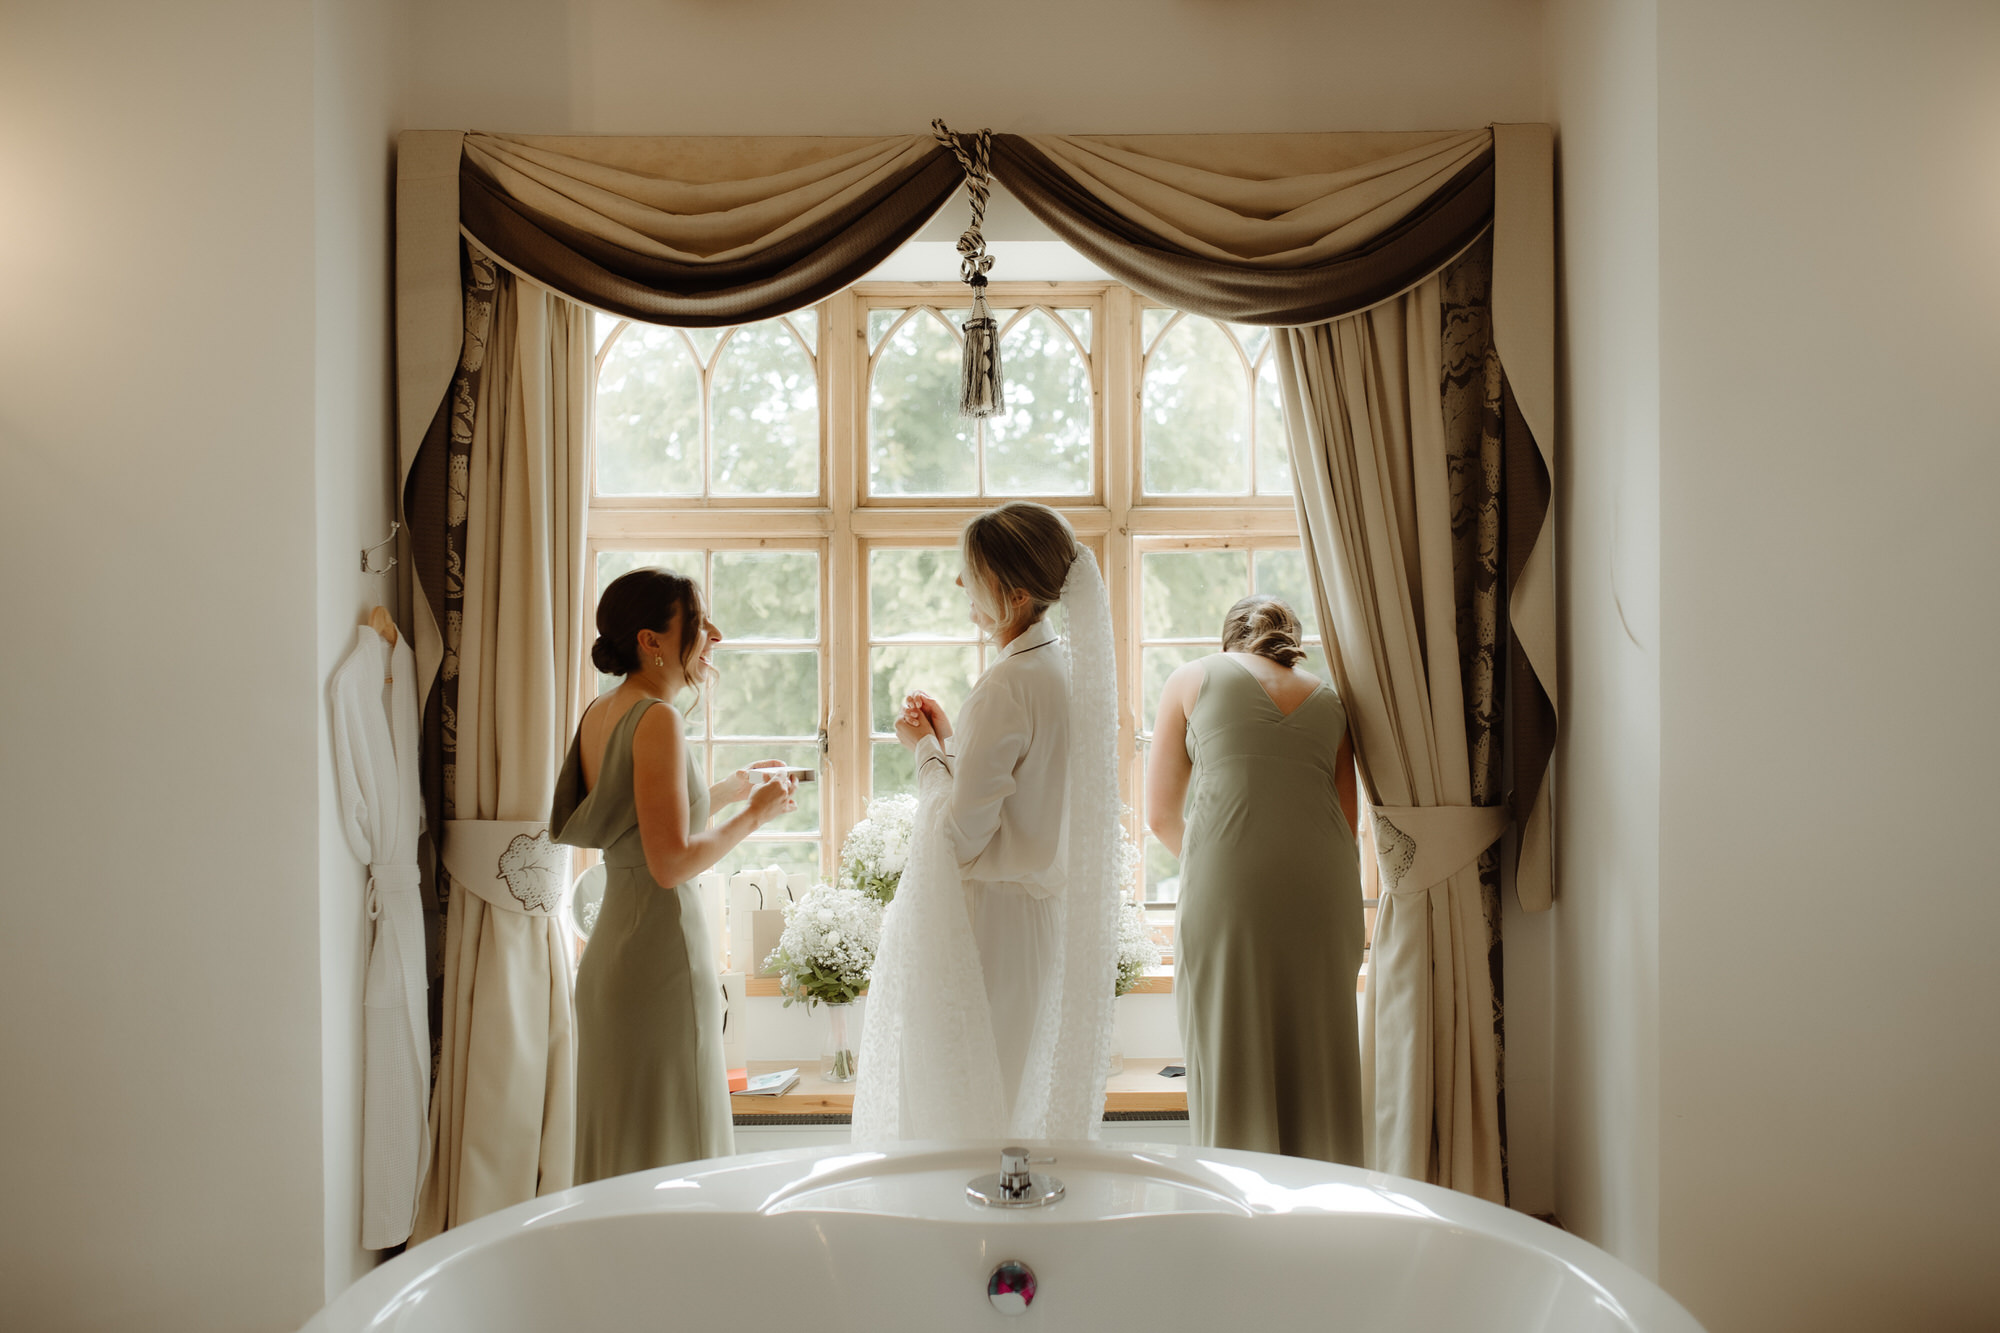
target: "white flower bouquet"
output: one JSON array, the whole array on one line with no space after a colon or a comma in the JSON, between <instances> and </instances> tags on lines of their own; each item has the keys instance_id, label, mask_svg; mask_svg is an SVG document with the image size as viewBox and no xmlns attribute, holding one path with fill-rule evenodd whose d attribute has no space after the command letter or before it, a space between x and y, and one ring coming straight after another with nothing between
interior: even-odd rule
<instances>
[{"instance_id":1,"label":"white flower bouquet","mask_svg":"<svg viewBox=\"0 0 2000 1333\"><path fill-rule=\"evenodd\" d=\"M841 1005L853 1003L866 988L880 937L883 903L860 889L818 884L784 907L784 928L777 948L770 953L764 967L778 973L785 1006L795 1003Z\"/></svg>"},{"instance_id":2,"label":"white flower bouquet","mask_svg":"<svg viewBox=\"0 0 2000 1333\"><path fill-rule=\"evenodd\" d=\"M1119 921L1117 971L1114 994L1120 996L1130 993L1138 984L1148 970L1162 964L1163 952L1152 929L1147 922L1145 908L1141 903L1127 899L1121 907Z\"/></svg>"},{"instance_id":3,"label":"white flower bouquet","mask_svg":"<svg viewBox=\"0 0 2000 1333\"><path fill-rule=\"evenodd\" d=\"M855 825L842 844L838 876L840 887L860 891L884 906L893 899L908 858L917 804L915 796L902 795L879 798L869 804L865 818Z\"/></svg>"}]
</instances>

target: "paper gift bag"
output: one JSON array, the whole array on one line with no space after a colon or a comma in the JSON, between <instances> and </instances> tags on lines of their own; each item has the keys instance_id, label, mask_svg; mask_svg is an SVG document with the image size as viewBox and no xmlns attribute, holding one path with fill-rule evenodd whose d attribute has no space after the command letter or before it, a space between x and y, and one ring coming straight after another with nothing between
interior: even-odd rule
<instances>
[{"instance_id":1,"label":"paper gift bag","mask_svg":"<svg viewBox=\"0 0 2000 1333\"><path fill-rule=\"evenodd\" d=\"M712 938L713 951L719 973L729 969L729 941L727 903L727 884L724 876L720 872L708 871L696 876L695 883L699 900L702 905Z\"/></svg>"},{"instance_id":2,"label":"paper gift bag","mask_svg":"<svg viewBox=\"0 0 2000 1333\"><path fill-rule=\"evenodd\" d=\"M746 961L745 965L750 974L764 979L778 975L776 969L767 966L767 961L778 947L784 928L784 914L782 910L759 910L749 914L753 961Z\"/></svg>"},{"instance_id":3,"label":"paper gift bag","mask_svg":"<svg viewBox=\"0 0 2000 1333\"><path fill-rule=\"evenodd\" d=\"M748 1045L747 1034L749 1008L746 995L744 974L740 971L730 971L722 974L720 978L725 998L725 1009L723 1029L723 1047L725 1066L731 1073L746 1070Z\"/></svg>"}]
</instances>

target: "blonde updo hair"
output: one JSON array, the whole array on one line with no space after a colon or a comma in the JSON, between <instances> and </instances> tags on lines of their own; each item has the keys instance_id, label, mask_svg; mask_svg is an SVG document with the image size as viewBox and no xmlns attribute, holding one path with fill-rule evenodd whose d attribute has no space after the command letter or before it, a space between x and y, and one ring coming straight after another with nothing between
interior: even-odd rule
<instances>
[{"instance_id":1,"label":"blonde updo hair","mask_svg":"<svg viewBox=\"0 0 2000 1333\"><path fill-rule=\"evenodd\" d=\"M962 562L972 577L967 583L967 592L976 607L998 626L1007 624L1015 591L1027 594L1031 608L1024 625L1038 621L1059 598L1078 547L1074 531L1068 521L1050 507L1030 501L1015 501L997 507L973 518L963 530L960 543Z\"/></svg>"},{"instance_id":2,"label":"blonde updo hair","mask_svg":"<svg viewBox=\"0 0 2000 1333\"><path fill-rule=\"evenodd\" d=\"M1237 601L1226 614L1222 634L1224 651L1241 651L1261 656L1287 668L1295 666L1306 658L1306 654L1300 643L1302 624L1293 609L1283 600L1269 595L1254 594Z\"/></svg>"}]
</instances>

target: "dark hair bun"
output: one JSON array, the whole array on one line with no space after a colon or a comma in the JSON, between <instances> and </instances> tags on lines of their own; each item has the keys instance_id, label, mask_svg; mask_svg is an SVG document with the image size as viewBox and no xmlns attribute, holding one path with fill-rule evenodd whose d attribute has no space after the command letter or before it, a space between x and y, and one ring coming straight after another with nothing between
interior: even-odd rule
<instances>
[{"instance_id":1,"label":"dark hair bun","mask_svg":"<svg viewBox=\"0 0 2000 1333\"><path fill-rule=\"evenodd\" d=\"M599 672L609 675L626 675L637 669L636 639L622 649L601 635L593 641L590 654L591 661Z\"/></svg>"},{"instance_id":2,"label":"dark hair bun","mask_svg":"<svg viewBox=\"0 0 2000 1333\"><path fill-rule=\"evenodd\" d=\"M693 681L706 611L697 585L683 575L658 567L641 567L615 578L601 593L595 618L598 635L591 647L591 660L598 670L609 675L630 675L641 666L637 634L647 629L663 635L678 613L680 628L677 656Z\"/></svg>"}]
</instances>

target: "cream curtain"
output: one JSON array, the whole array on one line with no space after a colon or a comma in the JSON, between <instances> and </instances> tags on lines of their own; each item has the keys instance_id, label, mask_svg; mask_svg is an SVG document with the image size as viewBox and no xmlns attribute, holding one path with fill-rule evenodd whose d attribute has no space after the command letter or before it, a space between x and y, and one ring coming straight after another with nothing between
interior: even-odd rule
<instances>
[{"instance_id":1,"label":"cream curtain","mask_svg":"<svg viewBox=\"0 0 2000 1333\"><path fill-rule=\"evenodd\" d=\"M592 347L588 311L469 252L465 266L463 349L452 393L445 467L448 489L442 585L441 791L444 817L440 879L449 894L444 946L441 1046L432 1109L433 1165L421 1199L415 1240L571 1183L574 1151L574 1056L570 953L561 910L568 877L566 851L551 845L545 823L563 747L575 724L584 619L582 597Z\"/></svg>"},{"instance_id":2,"label":"cream curtain","mask_svg":"<svg viewBox=\"0 0 2000 1333\"><path fill-rule=\"evenodd\" d=\"M1486 919L1477 860L1506 829L1506 807L1475 805L1460 652L1450 467L1442 403L1440 279L1433 275L1394 301L1332 323L1284 331L1280 362L1303 541L1313 567L1330 668L1349 714L1370 797L1381 887L1362 1031L1364 1104L1372 1105L1367 1145L1370 1166L1504 1201L1496 1041Z\"/></svg>"}]
</instances>

